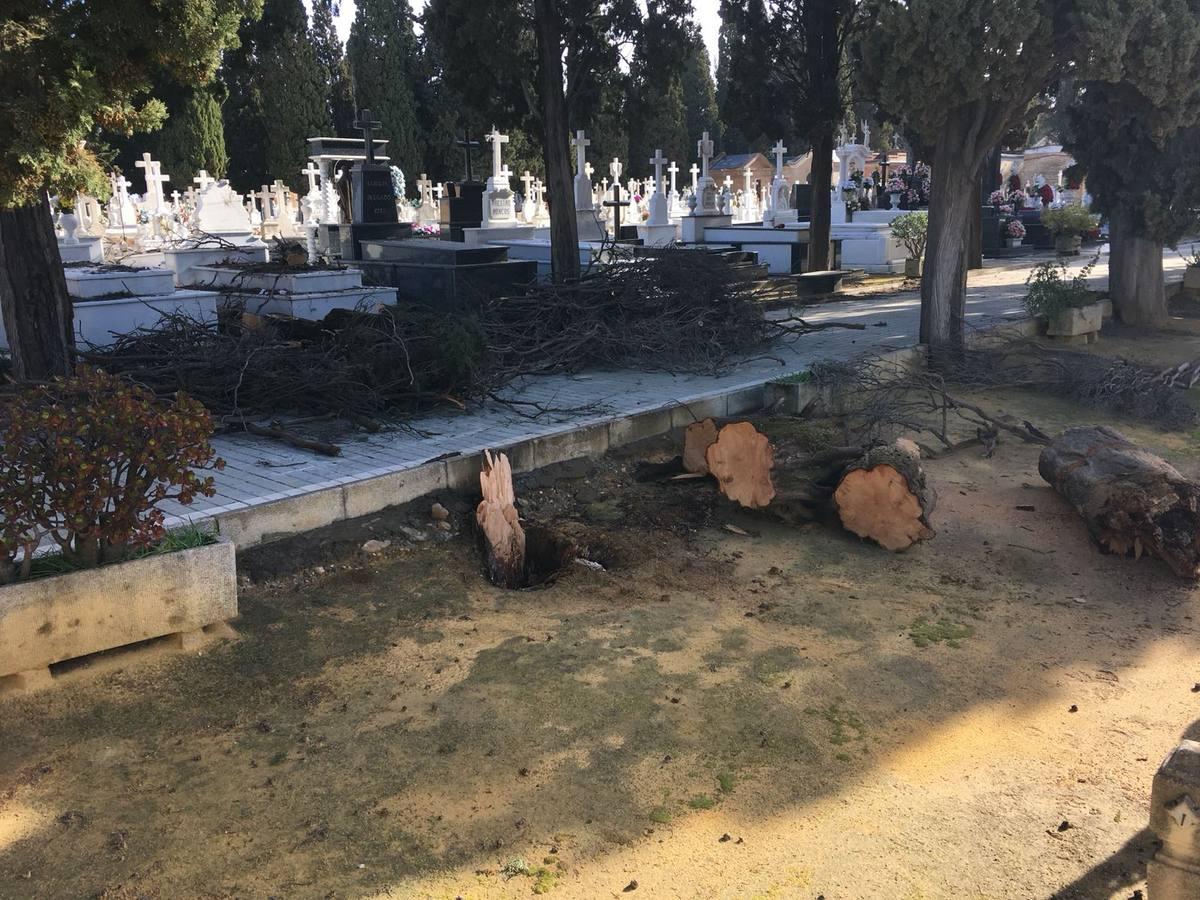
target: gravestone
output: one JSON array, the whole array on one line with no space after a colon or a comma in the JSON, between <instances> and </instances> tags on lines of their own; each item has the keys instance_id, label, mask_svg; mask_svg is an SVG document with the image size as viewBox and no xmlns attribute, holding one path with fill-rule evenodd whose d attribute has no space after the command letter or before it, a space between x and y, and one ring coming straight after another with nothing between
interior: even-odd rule
<instances>
[{"instance_id":1,"label":"gravestone","mask_svg":"<svg viewBox=\"0 0 1200 900\"><path fill-rule=\"evenodd\" d=\"M807 221L811 219L812 213L812 188L810 184L800 184L798 183L793 186L793 205L796 211L797 219L801 221Z\"/></svg>"},{"instance_id":2,"label":"gravestone","mask_svg":"<svg viewBox=\"0 0 1200 900\"><path fill-rule=\"evenodd\" d=\"M447 183L445 196L440 204L439 213L441 236L455 242L464 242L464 229L481 227L483 219L482 213L483 197L487 185L474 179L473 171L472 150L482 147L480 141L471 139L468 130L457 144L464 151L465 169L463 181Z\"/></svg>"},{"instance_id":3,"label":"gravestone","mask_svg":"<svg viewBox=\"0 0 1200 900\"><path fill-rule=\"evenodd\" d=\"M410 223L399 223L390 165L375 160L373 131L383 126L380 122L372 120L370 109L362 109L354 126L363 133L363 140L366 152L365 159L355 162L350 171L351 223L339 226L342 260L358 260L362 258L361 242L365 240L402 240L411 236L412 227Z\"/></svg>"}]
</instances>

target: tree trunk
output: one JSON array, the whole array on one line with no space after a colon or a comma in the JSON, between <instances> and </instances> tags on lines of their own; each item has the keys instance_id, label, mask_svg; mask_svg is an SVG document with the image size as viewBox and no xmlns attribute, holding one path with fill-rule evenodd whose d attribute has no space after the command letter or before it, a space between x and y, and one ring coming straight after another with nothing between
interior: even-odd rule
<instances>
[{"instance_id":1,"label":"tree trunk","mask_svg":"<svg viewBox=\"0 0 1200 900\"><path fill-rule=\"evenodd\" d=\"M1163 269L1163 246L1147 238L1136 235L1130 225L1128 214L1114 213L1110 220L1109 288L1116 316L1125 324L1144 325L1160 323L1168 318Z\"/></svg>"},{"instance_id":2,"label":"tree trunk","mask_svg":"<svg viewBox=\"0 0 1200 900\"><path fill-rule=\"evenodd\" d=\"M831 208L832 156L834 148L833 126L829 125L816 134L812 149L810 241L808 248L808 271L824 271L832 268L830 257L831 241Z\"/></svg>"},{"instance_id":3,"label":"tree trunk","mask_svg":"<svg viewBox=\"0 0 1200 900\"><path fill-rule=\"evenodd\" d=\"M565 97L559 15L555 0L534 0L540 75L541 115L544 130L543 148L549 194L554 200L550 203L552 276L556 283L579 280L580 272L578 232L573 183L568 147L569 124Z\"/></svg>"},{"instance_id":4,"label":"tree trunk","mask_svg":"<svg viewBox=\"0 0 1200 900\"><path fill-rule=\"evenodd\" d=\"M45 380L57 375L68 375L72 370L73 334L73 314L47 198L43 197L40 203L12 208L0 208L0 308L12 356L14 378L18 380Z\"/></svg>"},{"instance_id":5,"label":"tree trunk","mask_svg":"<svg viewBox=\"0 0 1200 900\"><path fill-rule=\"evenodd\" d=\"M489 579L496 585L513 589L524 587L526 582L526 537L516 509L511 466L506 455L500 452L493 458L490 452L485 450L480 477L482 499L476 510L476 519L484 546L485 563Z\"/></svg>"},{"instance_id":6,"label":"tree trunk","mask_svg":"<svg viewBox=\"0 0 1200 900\"><path fill-rule=\"evenodd\" d=\"M936 503L936 491L927 484L915 447L899 442L893 445L872 448L846 469L833 495L833 500L843 527L861 537L869 538L892 552L906 549L914 543L934 536L928 520Z\"/></svg>"},{"instance_id":7,"label":"tree trunk","mask_svg":"<svg viewBox=\"0 0 1200 900\"><path fill-rule=\"evenodd\" d=\"M1162 459L1138 447L1114 429L1103 425L1070 428L1041 452L1038 468L1041 476L1074 506L1095 539L1106 551L1121 555L1146 553L1162 559L1177 575L1195 579L1200 572L1200 486L1189 480Z\"/></svg>"},{"instance_id":8,"label":"tree trunk","mask_svg":"<svg viewBox=\"0 0 1200 900\"><path fill-rule=\"evenodd\" d=\"M976 176L979 161L962 159L962 138L951 123L939 137L934 151L926 259L922 284L920 341L933 349L961 347L963 338L969 238L971 231L972 207L977 206Z\"/></svg>"}]
</instances>

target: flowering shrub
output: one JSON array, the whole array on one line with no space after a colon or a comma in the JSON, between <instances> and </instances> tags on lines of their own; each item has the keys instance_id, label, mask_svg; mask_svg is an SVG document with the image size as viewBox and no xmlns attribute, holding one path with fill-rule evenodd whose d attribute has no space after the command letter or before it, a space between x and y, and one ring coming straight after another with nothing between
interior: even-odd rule
<instances>
[{"instance_id":1,"label":"flowering shrub","mask_svg":"<svg viewBox=\"0 0 1200 900\"><path fill-rule=\"evenodd\" d=\"M1000 206L1006 204L1007 200L1007 192L999 189L992 192L989 196L989 205L994 206Z\"/></svg>"},{"instance_id":2,"label":"flowering shrub","mask_svg":"<svg viewBox=\"0 0 1200 900\"><path fill-rule=\"evenodd\" d=\"M1006 230L1007 237L1014 239L1023 239L1026 235L1026 230L1023 224L1018 219L1012 219L1007 223Z\"/></svg>"},{"instance_id":3,"label":"flowering shrub","mask_svg":"<svg viewBox=\"0 0 1200 900\"><path fill-rule=\"evenodd\" d=\"M924 211L912 211L898 217L891 222L891 231L894 237L904 245L911 259L919 259L924 255L927 243L928 213Z\"/></svg>"},{"instance_id":4,"label":"flowering shrub","mask_svg":"<svg viewBox=\"0 0 1200 900\"><path fill-rule=\"evenodd\" d=\"M928 165L918 162L911 167L907 166L900 166L891 177L901 183L901 194L900 207L907 209L915 209L928 206L931 181L931 171ZM888 192L893 192L890 187Z\"/></svg>"},{"instance_id":5,"label":"flowering shrub","mask_svg":"<svg viewBox=\"0 0 1200 900\"><path fill-rule=\"evenodd\" d=\"M198 476L193 469L223 469L209 442L214 426L201 403L179 394L170 404L158 401L147 389L97 370L82 366L75 376L23 387L5 401L0 411L0 581L29 574L34 549L47 536L57 544L68 564L88 567L121 559L134 549L146 546L163 537L163 515L156 505L169 498L187 505L198 495L213 496L213 478Z\"/></svg>"},{"instance_id":6,"label":"flowering shrub","mask_svg":"<svg viewBox=\"0 0 1200 900\"><path fill-rule=\"evenodd\" d=\"M440 225L436 224L413 224L413 234L419 237L440 237Z\"/></svg>"},{"instance_id":7,"label":"flowering shrub","mask_svg":"<svg viewBox=\"0 0 1200 900\"><path fill-rule=\"evenodd\" d=\"M1082 235L1087 233L1095 227L1095 220L1085 207L1077 205L1073 205L1055 209L1046 209L1041 216L1041 221L1051 233L1056 236L1065 234L1070 235Z\"/></svg>"},{"instance_id":8,"label":"flowering shrub","mask_svg":"<svg viewBox=\"0 0 1200 900\"><path fill-rule=\"evenodd\" d=\"M906 190L906 186L904 182L896 176L892 174L887 181L885 191L888 193L901 193Z\"/></svg>"}]
</instances>

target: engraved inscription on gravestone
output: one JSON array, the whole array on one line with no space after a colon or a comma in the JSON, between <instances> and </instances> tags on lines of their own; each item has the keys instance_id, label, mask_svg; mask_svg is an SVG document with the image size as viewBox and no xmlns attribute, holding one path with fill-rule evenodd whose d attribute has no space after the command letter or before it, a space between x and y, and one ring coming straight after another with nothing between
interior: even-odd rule
<instances>
[{"instance_id":1,"label":"engraved inscription on gravestone","mask_svg":"<svg viewBox=\"0 0 1200 900\"><path fill-rule=\"evenodd\" d=\"M388 224L397 223L398 219L392 179L389 169L385 166L378 166L368 163L355 165L352 175L353 222L364 224Z\"/></svg>"}]
</instances>

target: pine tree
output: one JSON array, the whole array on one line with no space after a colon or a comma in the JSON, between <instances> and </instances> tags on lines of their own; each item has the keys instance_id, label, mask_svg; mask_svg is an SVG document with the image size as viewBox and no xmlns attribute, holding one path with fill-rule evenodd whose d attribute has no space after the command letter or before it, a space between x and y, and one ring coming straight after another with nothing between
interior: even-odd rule
<instances>
[{"instance_id":1,"label":"pine tree","mask_svg":"<svg viewBox=\"0 0 1200 900\"><path fill-rule=\"evenodd\" d=\"M353 125L356 111L349 68L342 45L336 30L335 21L339 13L339 3L335 0L313 0L310 30L318 67L327 81L328 91L326 106L328 118L337 136L350 136L354 134Z\"/></svg>"},{"instance_id":2,"label":"pine tree","mask_svg":"<svg viewBox=\"0 0 1200 900\"><path fill-rule=\"evenodd\" d=\"M296 188L303 180L300 174L307 156L307 139L329 131L325 77L318 67L315 49L310 39L307 17L302 0L266 0L261 20L243 23L240 48L228 56L224 77L231 95L223 110L230 161L229 170L231 181L243 191L279 179Z\"/></svg>"},{"instance_id":3,"label":"pine tree","mask_svg":"<svg viewBox=\"0 0 1200 900\"><path fill-rule=\"evenodd\" d=\"M691 158L683 85L683 75L690 43L698 37L692 20L692 0L648 0L646 16L642 23L630 69L630 90L628 108L630 122L629 173L641 173L649 170L649 160L657 149L661 149L668 159L685 160Z\"/></svg>"},{"instance_id":4,"label":"pine tree","mask_svg":"<svg viewBox=\"0 0 1200 900\"><path fill-rule=\"evenodd\" d=\"M81 190L106 198L109 189L96 138L101 129L126 134L154 128L165 119L165 106L153 93L155 79L165 70L181 85L203 85L213 78L225 48L236 41L238 21L259 11L258 0L124 0L116 13L109 4L6 0L1 28L0 79L4 93L0 106L0 261L0 307L12 354L13 375L19 379L44 379L71 371L72 312L46 199L48 192L69 197Z\"/></svg>"},{"instance_id":5,"label":"pine tree","mask_svg":"<svg viewBox=\"0 0 1200 900\"><path fill-rule=\"evenodd\" d=\"M769 47L771 18L764 0L722 0L720 8L722 23L719 35L717 93L719 117L725 128L722 150L726 152L750 152L767 146L782 133L779 121L781 108L771 104L766 79L774 64Z\"/></svg>"},{"instance_id":6,"label":"pine tree","mask_svg":"<svg viewBox=\"0 0 1200 900\"><path fill-rule=\"evenodd\" d=\"M706 46L701 36L697 34L693 36L691 49L686 58L682 76L683 98L686 116L686 130L690 139L695 140L703 131L708 131L717 145L722 144L723 126L719 117L710 57Z\"/></svg>"},{"instance_id":7,"label":"pine tree","mask_svg":"<svg viewBox=\"0 0 1200 900\"><path fill-rule=\"evenodd\" d=\"M387 152L392 164L398 166L411 178L424 163L424 154L420 143L414 87L417 78L418 44L414 31L412 10L408 0L357 0L355 17L347 45L347 56L354 87L355 101L361 109L370 109L373 117L383 124L379 137L388 140Z\"/></svg>"}]
</instances>

